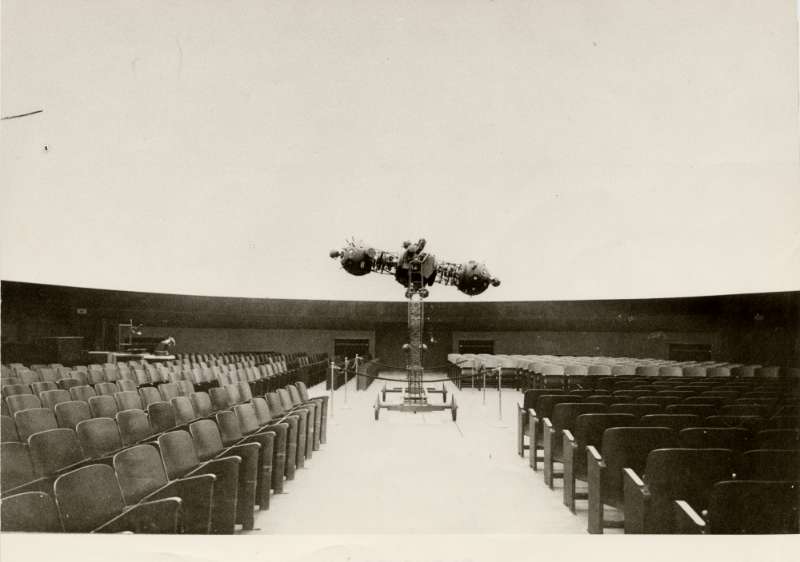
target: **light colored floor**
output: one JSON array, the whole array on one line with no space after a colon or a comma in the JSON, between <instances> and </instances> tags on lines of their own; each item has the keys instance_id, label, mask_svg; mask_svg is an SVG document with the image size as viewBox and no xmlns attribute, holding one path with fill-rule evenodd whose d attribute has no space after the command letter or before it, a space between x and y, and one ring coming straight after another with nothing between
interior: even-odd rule
<instances>
[{"instance_id":1,"label":"light colored floor","mask_svg":"<svg viewBox=\"0 0 800 562\"><path fill-rule=\"evenodd\" d=\"M255 533L340 533L355 534L394 533L586 533L586 514L573 515L562 505L560 483L554 492L543 484L541 472L535 473L516 452L516 410L522 394L510 389L502 389L502 421L499 414L497 389L486 391L485 405L480 390L465 388L461 391L447 382L448 393L455 392L459 419L454 424L449 411L414 414L381 410L379 421L375 421L372 407L383 382L377 380L366 392L357 392L351 380L345 401L344 387L335 392L333 407L329 414L327 443L314 455L309 467L298 471L295 481L287 482L285 494L273 496L271 510L257 514ZM311 389L311 396L324 393L324 385ZM401 401L401 394L388 394L388 401ZM441 402L441 394L432 394L432 403ZM442 375L426 374L428 379Z\"/></svg>"}]
</instances>

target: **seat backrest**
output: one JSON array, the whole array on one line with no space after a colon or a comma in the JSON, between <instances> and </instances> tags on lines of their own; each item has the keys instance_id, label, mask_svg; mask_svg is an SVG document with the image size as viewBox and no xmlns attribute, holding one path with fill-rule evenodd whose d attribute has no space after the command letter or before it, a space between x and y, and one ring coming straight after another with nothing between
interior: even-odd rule
<instances>
[{"instance_id":1,"label":"seat backrest","mask_svg":"<svg viewBox=\"0 0 800 562\"><path fill-rule=\"evenodd\" d=\"M701 510L707 507L713 484L720 481L731 479L734 471L732 453L728 448L659 448L648 452L643 478L649 489L651 501L651 516L653 511L660 511L662 518L659 528L649 530L653 532L666 532L672 527L673 513L673 502L680 499L688 502L694 509Z\"/></svg>"},{"instance_id":2,"label":"seat backrest","mask_svg":"<svg viewBox=\"0 0 800 562\"><path fill-rule=\"evenodd\" d=\"M626 413L641 417L646 415L662 413L664 408L659 404L649 403L621 402L619 403L612 403L608 408L608 413Z\"/></svg>"},{"instance_id":3,"label":"seat backrest","mask_svg":"<svg viewBox=\"0 0 800 562\"><path fill-rule=\"evenodd\" d=\"M139 409L130 409L121 411L116 414L116 419L124 446L132 445L149 437L153 434L149 421L145 412Z\"/></svg>"},{"instance_id":4,"label":"seat backrest","mask_svg":"<svg viewBox=\"0 0 800 562\"><path fill-rule=\"evenodd\" d=\"M63 474L57 478L53 487L59 512L66 532L88 533L123 511L125 507L113 468L104 464L92 464Z\"/></svg>"},{"instance_id":5,"label":"seat backrest","mask_svg":"<svg viewBox=\"0 0 800 562\"><path fill-rule=\"evenodd\" d=\"M0 504L0 529L4 532L62 532L63 530L54 501L48 494L40 491L33 491L17 494L4 498Z\"/></svg>"},{"instance_id":6,"label":"seat backrest","mask_svg":"<svg viewBox=\"0 0 800 562\"><path fill-rule=\"evenodd\" d=\"M13 384L5 384L2 388L2 394L3 398L14 395L27 394L33 394L32 390L30 385L26 384L15 383Z\"/></svg>"},{"instance_id":7,"label":"seat backrest","mask_svg":"<svg viewBox=\"0 0 800 562\"><path fill-rule=\"evenodd\" d=\"M301 381L298 381L294 383L298 390L303 401L305 402L310 400L310 398L307 387L305 383Z\"/></svg>"},{"instance_id":8,"label":"seat backrest","mask_svg":"<svg viewBox=\"0 0 800 562\"><path fill-rule=\"evenodd\" d=\"M254 405L249 403L234 406L233 410L239 422L241 432L246 435L258 431L259 425Z\"/></svg>"},{"instance_id":9,"label":"seat backrest","mask_svg":"<svg viewBox=\"0 0 800 562\"><path fill-rule=\"evenodd\" d=\"M50 390L58 390L57 382L51 381L47 381L45 382L35 382L30 385L31 389L34 394L40 394L45 391Z\"/></svg>"},{"instance_id":10,"label":"seat backrest","mask_svg":"<svg viewBox=\"0 0 800 562\"><path fill-rule=\"evenodd\" d=\"M577 442L580 456L585 456L584 451L586 446L592 445L599 449L601 448L604 431L612 427L627 427L636 424L636 416L629 414L595 413L589 413L576 416L573 434Z\"/></svg>"},{"instance_id":11,"label":"seat backrest","mask_svg":"<svg viewBox=\"0 0 800 562\"><path fill-rule=\"evenodd\" d=\"M227 389L223 387L213 387L209 389L209 394L213 411L224 410L228 409L234 404Z\"/></svg>"},{"instance_id":12,"label":"seat backrest","mask_svg":"<svg viewBox=\"0 0 800 562\"><path fill-rule=\"evenodd\" d=\"M701 417L694 414L649 414L641 417L639 421L638 425L646 427L668 427L677 432L682 429L689 427L697 427L701 425L703 421Z\"/></svg>"},{"instance_id":13,"label":"seat backrest","mask_svg":"<svg viewBox=\"0 0 800 562\"><path fill-rule=\"evenodd\" d=\"M196 452L192 438L189 432L181 430L164 433L158 437L159 448L167 473L168 478L173 479L179 478L185 475L200 464L200 460Z\"/></svg>"},{"instance_id":14,"label":"seat backrest","mask_svg":"<svg viewBox=\"0 0 800 562\"><path fill-rule=\"evenodd\" d=\"M691 404L708 405L712 405L716 408L718 408L726 401L725 398L706 395L701 396L691 396L683 398L680 402L682 404Z\"/></svg>"},{"instance_id":15,"label":"seat backrest","mask_svg":"<svg viewBox=\"0 0 800 562\"><path fill-rule=\"evenodd\" d=\"M181 395L186 396L191 396L194 392L194 387L191 381L187 380L179 380L176 384L178 385L179 391Z\"/></svg>"},{"instance_id":16,"label":"seat backrest","mask_svg":"<svg viewBox=\"0 0 800 562\"><path fill-rule=\"evenodd\" d=\"M266 400L261 397L254 397L251 402L255 410L258 424L261 426L268 424L273 418Z\"/></svg>"},{"instance_id":17,"label":"seat backrest","mask_svg":"<svg viewBox=\"0 0 800 562\"><path fill-rule=\"evenodd\" d=\"M97 395L113 395L120 391L120 388L115 383L107 382L101 382L94 385L94 387Z\"/></svg>"},{"instance_id":18,"label":"seat backrest","mask_svg":"<svg viewBox=\"0 0 800 562\"><path fill-rule=\"evenodd\" d=\"M89 397L88 402L93 417L105 417L114 418L118 410L116 401L112 395L100 395Z\"/></svg>"},{"instance_id":19,"label":"seat backrest","mask_svg":"<svg viewBox=\"0 0 800 562\"><path fill-rule=\"evenodd\" d=\"M179 396L179 392L178 385L173 382L161 384L158 388L159 391L163 400L169 402L174 398Z\"/></svg>"},{"instance_id":20,"label":"seat backrest","mask_svg":"<svg viewBox=\"0 0 800 562\"><path fill-rule=\"evenodd\" d=\"M288 392L293 405L299 405L303 403L301 396L297 389L294 385L290 384L285 387Z\"/></svg>"},{"instance_id":21,"label":"seat backrest","mask_svg":"<svg viewBox=\"0 0 800 562\"><path fill-rule=\"evenodd\" d=\"M777 481L798 480L800 473L800 450L774 450L760 449L745 452L742 456L740 471L737 475L737 479L748 480L766 480Z\"/></svg>"},{"instance_id":22,"label":"seat backrest","mask_svg":"<svg viewBox=\"0 0 800 562\"><path fill-rule=\"evenodd\" d=\"M43 407L54 409L55 405L61 402L66 402L71 400L71 396L67 390L59 389L49 390L41 392L39 396Z\"/></svg>"},{"instance_id":23,"label":"seat backrest","mask_svg":"<svg viewBox=\"0 0 800 562\"><path fill-rule=\"evenodd\" d=\"M704 418L710 416L716 415L718 412L717 407L712 403L702 404L690 403L692 404L683 403L678 404L672 404L665 407L665 413L676 414L693 414Z\"/></svg>"},{"instance_id":24,"label":"seat backrest","mask_svg":"<svg viewBox=\"0 0 800 562\"><path fill-rule=\"evenodd\" d=\"M147 412L151 427L154 433L159 433L173 429L176 425L175 414L171 404L167 402L161 401L152 403L147 407Z\"/></svg>"},{"instance_id":25,"label":"seat backrest","mask_svg":"<svg viewBox=\"0 0 800 562\"><path fill-rule=\"evenodd\" d=\"M0 430L2 433L2 438L0 442L19 442L20 440L14 421L11 417L3 415L0 418Z\"/></svg>"},{"instance_id":26,"label":"seat backrest","mask_svg":"<svg viewBox=\"0 0 800 562\"><path fill-rule=\"evenodd\" d=\"M81 421L76 428L76 432L80 445L83 450L86 457L91 458L97 458L105 456L121 449L123 445L117 424L114 419L107 417L102 417Z\"/></svg>"},{"instance_id":27,"label":"seat backrest","mask_svg":"<svg viewBox=\"0 0 800 562\"><path fill-rule=\"evenodd\" d=\"M708 522L711 534L770 534L787 533L796 534L800 528L800 481L736 481L728 480L715 483L711 491L708 504Z\"/></svg>"},{"instance_id":28,"label":"seat backrest","mask_svg":"<svg viewBox=\"0 0 800 562\"><path fill-rule=\"evenodd\" d=\"M145 409L151 404L158 402L163 402L162 397L158 389L154 387L143 387L139 389L139 393L141 400L142 405Z\"/></svg>"},{"instance_id":29,"label":"seat backrest","mask_svg":"<svg viewBox=\"0 0 800 562\"><path fill-rule=\"evenodd\" d=\"M597 402L582 402L578 403L572 402L561 402L554 406L550 420L553 428L557 436L557 441L561 441L561 433L564 429L573 430L577 417L583 414L596 413L606 413L607 407L605 404Z\"/></svg>"},{"instance_id":30,"label":"seat backrest","mask_svg":"<svg viewBox=\"0 0 800 562\"><path fill-rule=\"evenodd\" d=\"M79 462L85 458L74 430L65 428L58 428L39 432L31 435L28 441L31 458L36 472L39 476L49 476L62 469Z\"/></svg>"},{"instance_id":31,"label":"seat backrest","mask_svg":"<svg viewBox=\"0 0 800 562\"><path fill-rule=\"evenodd\" d=\"M190 422L196 418L191 399L185 396L176 396L171 399L170 403L173 410L175 425L184 424Z\"/></svg>"},{"instance_id":32,"label":"seat backrest","mask_svg":"<svg viewBox=\"0 0 800 562\"><path fill-rule=\"evenodd\" d=\"M195 450L199 458L204 461L215 457L221 453L224 447L218 426L213 420L207 419L196 421L190 424L189 429L194 444Z\"/></svg>"},{"instance_id":33,"label":"seat backrest","mask_svg":"<svg viewBox=\"0 0 800 562\"><path fill-rule=\"evenodd\" d=\"M21 442L9 442L5 443L0 443L0 458L2 458L2 462L0 462L0 487L4 492L32 481L36 478L36 475L30 455L28 445Z\"/></svg>"},{"instance_id":34,"label":"seat backrest","mask_svg":"<svg viewBox=\"0 0 800 562\"><path fill-rule=\"evenodd\" d=\"M549 394L544 394L539 396L536 402L534 409L536 415L539 419L548 418L552 415L553 408L558 404L564 402L574 402L575 398L569 394L563 393L551 393Z\"/></svg>"},{"instance_id":35,"label":"seat backrest","mask_svg":"<svg viewBox=\"0 0 800 562\"><path fill-rule=\"evenodd\" d=\"M675 432L669 428L653 427L616 427L605 430L602 439L601 454L606 466L604 481L604 492L608 492L607 498L612 505L622 499L623 468L631 468L639 474L643 472L649 452L655 449L674 447L678 444Z\"/></svg>"},{"instance_id":36,"label":"seat backrest","mask_svg":"<svg viewBox=\"0 0 800 562\"><path fill-rule=\"evenodd\" d=\"M755 439L754 449L772 449L795 450L800 449L800 430L796 429L768 429L757 432Z\"/></svg>"},{"instance_id":37,"label":"seat backrest","mask_svg":"<svg viewBox=\"0 0 800 562\"><path fill-rule=\"evenodd\" d=\"M743 427L755 432L761 429L764 424L764 419L758 416L742 416L720 415L714 415L706 418L704 422L704 426L709 427Z\"/></svg>"},{"instance_id":38,"label":"seat backrest","mask_svg":"<svg viewBox=\"0 0 800 562\"><path fill-rule=\"evenodd\" d=\"M114 394L114 397L117 403L118 410L121 411L133 409L143 410L143 405L139 394L135 391L122 391Z\"/></svg>"},{"instance_id":39,"label":"seat backrest","mask_svg":"<svg viewBox=\"0 0 800 562\"><path fill-rule=\"evenodd\" d=\"M200 417L205 417L211 415L212 411L214 410L212 404L209 394L205 392L193 392L190 397L196 415Z\"/></svg>"},{"instance_id":40,"label":"seat backrest","mask_svg":"<svg viewBox=\"0 0 800 562\"><path fill-rule=\"evenodd\" d=\"M253 397L252 392L250 386L247 382L241 382L236 384L240 397L242 403L245 403L251 401Z\"/></svg>"},{"instance_id":41,"label":"seat backrest","mask_svg":"<svg viewBox=\"0 0 800 562\"><path fill-rule=\"evenodd\" d=\"M266 398L269 408L274 416L281 416L286 413L286 409L283 404L277 392L270 392L266 394Z\"/></svg>"},{"instance_id":42,"label":"seat backrest","mask_svg":"<svg viewBox=\"0 0 800 562\"><path fill-rule=\"evenodd\" d=\"M242 403L244 401L241 395L240 390L238 383L233 384L229 384L224 387L226 390L230 399L231 405Z\"/></svg>"},{"instance_id":43,"label":"seat backrest","mask_svg":"<svg viewBox=\"0 0 800 562\"><path fill-rule=\"evenodd\" d=\"M139 502L142 498L167 484L168 480L161 458L155 446L148 444L142 444L127 448L114 455L113 464L124 500L127 505Z\"/></svg>"},{"instance_id":44,"label":"seat backrest","mask_svg":"<svg viewBox=\"0 0 800 562\"><path fill-rule=\"evenodd\" d=\"M87 375L88 383L90 385L96 385L103 382L107 382L102 370L90 369Z\"/></svg>"},{"instance_id":45,"label":"seat backrest","mask_svg":"<svg viewBox=\"0 0 800 562\"><path fill-rule=\"evenodd\" d=\"M216 417L217 423L222 441L225 446L235 443L243 438L238 419L235 413L229 410L217 412Z\"/></svg>"},{"instance_id":46,"label":"seat backrest","mask_svg":"<svg viewBox=\"0 0 800 562\"><path fill-rule=\"evenodd\" d=\"M278 388L277 392L281 402L286 410L291 410L295 405L292 400L290 394L287 389L283 388Z\"/></svg>"},{"instance_id":47,"label":"seat backrest","mask_svg":"<svg viewBox=\"0 0 800 562\"><path fill-rule=\"evenodd\" d=\"M58 403L55 407L55 416L59 427L74 429L79 422L90 419L92 416L88 402L73 400L71 401Z\"/></svg>"},{"instance_id":48,"label":"seat backrest","mask_svg":"<svg viewBox=\"0 0 800 562\"><path fill-rule=\"evenodd\" d=\"M120 379L116 383L120 391L130 391L134 392L137 391L137 384L135 381L128 379Z\"/></svg>"},{"instance_id":49,"label":"seat backrest","mask_svg":"<svg viewBox=\"0 0 800 562\"><path fill-rule=\"evenodd\" d=\"M693 427L680 430L679 435L679 441L682 447L687 448L703 449L716 448L729 449L736 453L740 453L752 448L754 438L752 432L746 429L740 428L702 427Z\"/></svg>"},{"instance_id":50,"label":"seat backrest","mask_svg":"<svg viewBox=\"0 0 800 562\"><path fill-rule=\"evenodd\" d=\"M21 440L26 441L32 434L43 431L57 428L58 424L53 411L47 408L33 408L25 410L17 411L14 415L14 422L16 426L17 432Z\"/></svg>"},{"instance_id":51,"label":"seat backrest","mask_svg":"<svg viewBox=\"0 0 800 562\"><path fill-rule=\"evenodd\" d=\"M721 415L728 415L743 416L747 415L754 416L766 417L767 411L768 410L765 406L757 404L729 404L721 407L718 413Z\"/></svg>"},{"instance_id":52,"label":"seat backrest","mask_svg":"<svg viewBox=\"0 0 800 562\"><path fill-rule=\"evenodd\" d=\"M16 395L11 395L6 398L6 402L10 414L13 415L17 412L22 410L42 407L41 402L38 396L31 394L14 394Z\"/></svg>"},{"instance_id":53,"label":"seat backrest","mask_svg":"<svg viewBox=\"0 0 800 562\"><path fill-rule=\"evenodd\" d=\"M96 392L94 388L88 385L77 385L69 388L70 396L72 400L80 400L88 403L88 399L92 396L96 396Z\"/></svg>"}]
</instances>

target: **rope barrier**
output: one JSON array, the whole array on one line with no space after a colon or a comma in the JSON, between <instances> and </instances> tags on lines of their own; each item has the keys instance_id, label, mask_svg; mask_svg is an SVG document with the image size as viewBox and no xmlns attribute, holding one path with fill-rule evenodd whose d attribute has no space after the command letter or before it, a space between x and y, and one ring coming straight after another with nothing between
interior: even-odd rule
<instances>
[{"instance_id":1,"label":"rope barrier","mask_svg":"<svg viewBox=\"0 0 800 562\"><path fill-rule=\"evenodd\" d=\"M381 380L393 382L402 382L402 379L383 377L376 375L370 375L366 372L352 371L348 371L348 373L352 373L356 375L363 376L376 380ZM437 379L424 380L423 383L445 382L470 378L481 375L477 374L471 374L469 375L462 375L445 378ZM343 370L342 368L337 366L337 370ZM406 370L405 368L399 369L399 368L395 370ZM496 370L494 369L486 369L489 370Z\"/></svg>"}]
</instances>

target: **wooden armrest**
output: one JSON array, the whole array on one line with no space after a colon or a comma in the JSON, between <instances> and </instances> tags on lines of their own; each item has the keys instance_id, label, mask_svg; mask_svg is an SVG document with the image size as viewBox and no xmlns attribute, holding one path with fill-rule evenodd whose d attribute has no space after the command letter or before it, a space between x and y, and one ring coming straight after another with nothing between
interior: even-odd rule
<instances>
[{"instance_id":1,"label":"wooden armrest","mask_svg":"<svg viewBox=\"0 0 800 562\"><path fill-rule=\"evenodd\" d=\"M675 532L682 534L704 534L707 530L707 522L684 500L674 500Z\"/></svg>"},{"instance_id":2,"label":"wooden armrest","mask_svg":"<svg viewBox=\"0 0 800 562\"><path fill-rule=\"evenodd\" d=\"M602 457L595 447L590 445L586 447L588 457L587 458L594 461L598 463L603 463Z\"/></svg>"},{"instance_id":3,"label":"wooden armrest","mask_svg":"<svg viewBox=\"0 0 800 562\"><path fill-rule=\"evenodd\" d=\"M638 534L647 532L646 522L650 499L650 494L646 485L633 469L629 468L623 468L623 487L625 523L625 534Z\"/></svg>"},{"instance_id":4,"label":"wooden armrest","mask_svg":"<svg viewBox=\"0 0 800 562\"><path fill-rule=\"evenodd\" d=\"M565 440L564 442L565 446L569 441L570 444L575 443L575 439L573 435L570 430L566 429L565 429L561 431Z\"/></svg>"}]
</instances>

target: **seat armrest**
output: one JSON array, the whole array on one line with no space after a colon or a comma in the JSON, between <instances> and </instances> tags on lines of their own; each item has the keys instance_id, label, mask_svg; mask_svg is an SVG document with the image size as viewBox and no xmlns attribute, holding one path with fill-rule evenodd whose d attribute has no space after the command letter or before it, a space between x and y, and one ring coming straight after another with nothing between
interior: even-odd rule
<instances>
[{"instance_id":1,"label":"seat armrest","mask_svg":"<svg viewBox=\"0 0 800 562\"><path fill-rule=\"evenodd\" d=\"M182 499L175 497L171 497L158 500L140 503L127 509L122 513L92 531L94 533L121 533L125 532L142 533L157 533L174 534L180 531Z\"/></svg>"},{"instance_id":2,"label":"seat armrest","mask_svg":"<svg viewBox=\"0 0 800 562\"><path fill-rule=\"evenodd\" d=\"M646 485L634 470L630 468L623 468L623 492L624 496L625 534L639 534L647 532L646 523L651 495Z\"/></svg>"},{"instance_id":3,"label":"seat armrest","mask_svg":"<svg viewBox=\"0 0 800 562\"><path fill-rule=\"evenodd\" d=\"M591 445L586 446L587 455L587 459L589 462L593 461L597 464L602 464L603 468L605 466L602 457L595 447Z\"/></svg>"},{"instance_id":4,"label":"seat armrest","mask_svg":"<svg viewBox=\"0 0 800 562\"><path fill-rule=\"evenodd\" d=\"M675 532L679 534L705 534L707 531L707 522L684 500L676 500L673 502L674 508L674 520Z\"/></svg>"}]
</instances>

